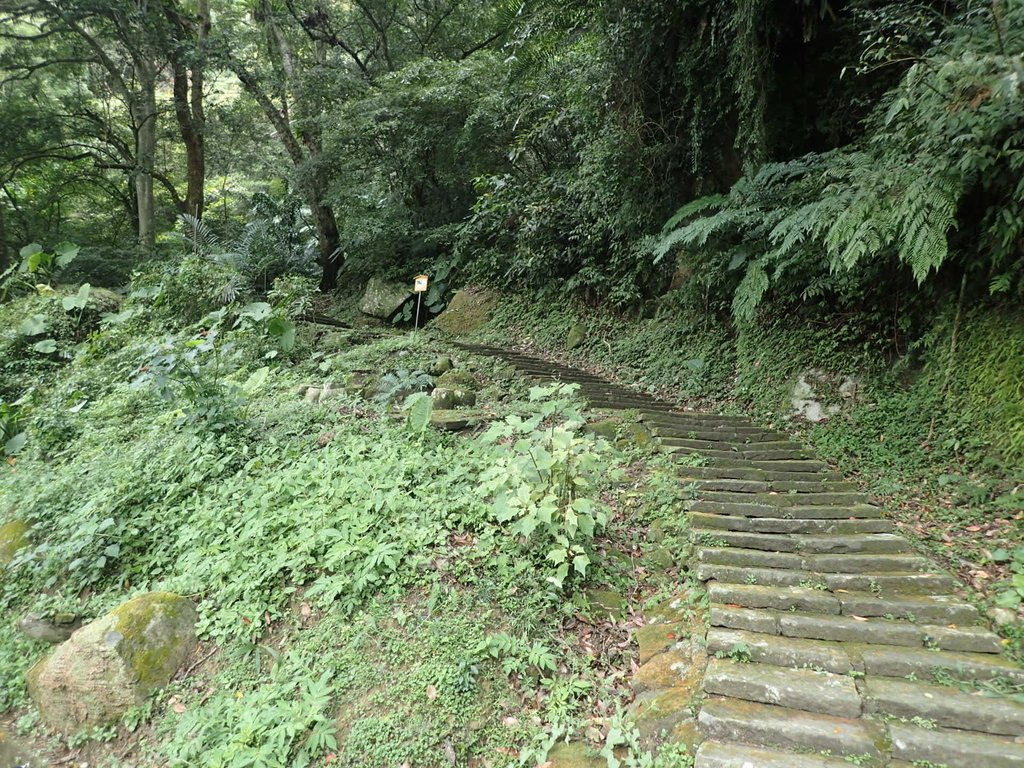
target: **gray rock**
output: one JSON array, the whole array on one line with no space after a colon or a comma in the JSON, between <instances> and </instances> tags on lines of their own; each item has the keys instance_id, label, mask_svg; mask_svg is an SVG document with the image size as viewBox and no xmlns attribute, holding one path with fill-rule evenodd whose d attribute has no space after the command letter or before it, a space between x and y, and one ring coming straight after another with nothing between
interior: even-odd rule
<instances>
[{"instance_id":1,"label":"gray rock","mask_svg":"<svg viewBox=\"0 0 1024 768\"><path fill-rule=\"evenodd\" d=\"M360 311L364 314L384 320L390 320L395 314L412 295L409 285L384 281L378 278L374 278L369 281L360 306Z\"/></svg>"},{"instance_id":2,"label":"gray rock","mask_svg":"<svg viewBox=\"0 0 1024 768\"><path fill-rule=\"evenodd\" d=\"M571 350L576 349L582 345L586 338L586 327L581 323L575 323L570 329L566 338L566 349Z\"/></svg>"},{"instance_id":3,"label":"gray rock","mask_svg":"<svg viewBox=\"0 0 1024 768\"><path fill-rule=\"evenodd\" d=\"M33 614L28 614L19 619L16 624L18 630L29 638L53 644L59 644L66 640L78 629L82 626L82 619L75 614L65 613L56 613L51 615Z\"/></svg>"},{"instance_id":4,"label":"gray rock","mask_svg":"<svg viewBox=\"0 0 1024 768\"><path fill-rule=\"evenodd\" d=\"M427 371L431 376L438 377L446 373L454 368L454 365L450 357L446 356L439 356L429 367Z\"/></svg>"},{"instance_id":5,"label":"gray rock","mask_svg":"<svg viewBox=\"0 0 1024 768\"><path fill-rule=\"evenodd\" d=\"M196 611L189 600L174 594L157 592L140 595L73 633L71 637L34 665L26 674L29 693L43 720L50 727L65 734L73 734L84 728L107 725L118 721L127 710L142 703L151 692L167 685L195 648Z\"/></svg>"},{"instance_id":6,"label":"gray rock","mask_svg":"<svg viewBox=\"0 0 1024 768\"><path fill-rule=\"evenodd\" d=\"M459 390L435 388L431 395L436 409L445 411L457 409L463 407L472 407L476 405L477 396L474 392Z\"/></svg>"}]
</instances>

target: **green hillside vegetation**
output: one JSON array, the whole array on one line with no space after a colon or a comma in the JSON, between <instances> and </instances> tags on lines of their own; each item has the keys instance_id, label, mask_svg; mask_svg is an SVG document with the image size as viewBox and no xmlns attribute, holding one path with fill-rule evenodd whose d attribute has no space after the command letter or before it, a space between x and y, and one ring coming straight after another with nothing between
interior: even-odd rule
<instances>
[{"instance_id":1,"label":"green hillside vegetation","mask_svg":"<svg viewBox=\"0 0 1024 768\"><path fill-rule=\"evenodd\" d=\"M629 412L594 412L570 385L534 385L503 362L459 347L466 340L534 351L693 409L749 415L759 426L790 433L883 502L904 535L962 579L1018 658L1024 636L1024 13L1020 2L864 0L111 0L0 0L0 583L0 768L16 741L48 764L119 766L507 766L691 768L684 746L661 749L629 716L639 614L680 596L673 617L700 636L707 600L688 565L690 543L678 466ZM196 649L171 682L141 696L119 720L63 729L28 696L50 646L25 634L26 625L65 635L149 592L174 592L196 605ZM420 273L431 277L419 315L405 288Z\"/></svg>"}]
</instances>

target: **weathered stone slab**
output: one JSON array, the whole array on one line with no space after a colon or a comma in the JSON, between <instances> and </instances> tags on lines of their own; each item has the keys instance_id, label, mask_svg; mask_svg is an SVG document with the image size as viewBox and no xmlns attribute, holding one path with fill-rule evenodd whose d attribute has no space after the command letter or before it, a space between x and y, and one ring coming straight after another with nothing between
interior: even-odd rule
<instances>
[{"instance_id":1,"label":"weathered stone slab","mask_svg":"<svg viewBox=\"0 0 1024 768\"><path fill-rule=\"evenodd\" d=\"M771 612L729 607L718 605L712 605L710 609L710 624L714 627L722 627L769 634L779 634L779 626L777 617Z\"/></svg>"},{"instance_id":2,"label":"weathered stone slab","mask_svg":"<svg viewBox=\"0 0 1024 768\"><path fill-rule=\"evenodd\" d=\"M875 759L881 756L878 745L883 742L883 732L878 724L861 719L847 719L756 703L713 697L706 701L698 718L703 733L710 739L779 748L816 752L826 751L840 755L865 755Z\"/></svg>"},{"instance_id":3,"label":"weathered stone slab","mask_svg":"<svg viewBox=\"0 0 1024 768\"><path fill-rule=\"evenodd\" d=\"M853 679L846 676L803 669L784 668L754 663L741 663L716 658L709 662L703 686L706 693L791 708L799 710L848 718L855 718L861 715L861 699Z\"/></svg>"},{"instance_id":4,"label":"weathered stone slab","mask_svg":"<svg viewBox=\"0 0 1024 768\"><path fill-rule=\"evenodd\" d=\"M867 592L880 595L903 594L938 595L951 592L956 586L956 582L946 574L909 573L865 574L825 573L820 575L831 591L841 590Z\"/></svg>"},{"instance_id":5,"label":"weathered stone slab","mask_svg":"<svg viewBox=\"0 0 1024 768\"><path fill-rule=\"evenodd\" d=\"M1007 659L999 656L906 648L865 647L859 651L867 674L891 677L903 677L913 675L923 680L929 680L937 673L965 681L984 681L1000 678L1006 678L1019 685L1024 685L1024 669Z\"/></svg>"},{"instance_id":6,"label":"weathered stone slab","mask_svg":"<svg viewBox=\"0 0 1024 768\"><path fill-rule=\"evenodd\" d=\"M765 608L783 611L794 609L800 611L825 614L840 614L840 601L829 593L807 588L795 587L776 587L739 584L714 584L709 585L709 597L713 603L732 604L747 608Z\"/></svg>"},{"instance_id":7,"label":"weathered stone slab","mask_svg":"<svg viewBox=\"0 0 1024 768\"><path fill-rule=\"evenodd\" d=\"M716 580L724 583L737 584L751 583L763 586L796 587L807 580L808 574L803 571L763 568L749 568L701 563L697 567L696 572L697 578L703 581Z\"/></svg>"},{"instance_id":8,"label":"weathered stone slab","mask_svg":"<svg viewBox=\"0 0 1024 768\"><path fill-rule=\"evenodd\" d=\"M389 320L411 296L412 292L407 284L392 282L387 282L378 278L372 278L367 285L359 310L364 314L384 320Z\"/></svg>"},{"instance_id":9,"label":"weathered stone slab","mask_svg":"<svg viewBox=\"0 0 1024 768\"><path fill-rule=\"evenodd\" d=\"M778 518L752 518L700 512L691 509L690 514L693 527L716 529L783 534L826 534L830 535L852 533L890 533L893 529L892 522L884 519L836 520L801 520Z\"/></svg>"},{"instance_id":10,"label":"weathered stone slab","mask_svg":"<svg viewBox=\"0 0 1024 768\"><path fill-rule=\"evenodd\" d=\"M638 645L638 663L644 665L655 656L669 650L680 641L681 637L685 632L684 625L659 623L654 623L637 628L634 633L634 639Z\"/></svg>"},{"instance_id":11,"label":"weathered stone slab","mask_svg":"<svg viewBox=\"0 0 1024 768\"><path fill-rule=\"evenodd\" d=\"M803 565L804 569L822 573L849 573L923 572L930 568L930 563L924 558L913 555L853 554L836 554L834 555L810 555L805 557Z\"/></svg>"},{"instance_id":12,"label":"weathered stone slab","mask_svg":"<svg viewBox=\"0 0 1024 768\"><path fill-rule=\"evenodd\" d=\"M863 535L828 536L803 535L794 538L796 550L806 554L902 554L910 551L909 543L901 536L890 534L865 534Z\"/></svg>"},{"instance_id":13,"label":"weathered stone slab","mask_svg":"<svg viewBox=\"0 0 1024 768\"><path fill-rule=\"evenodd\" d=\"M743 631L720 629L711 629L707 636L707 649L710 654L728 654L738 647L746 648L752 662L782 667L819 669L841 675L849 674L855 667L841 644L814 640L782 637Z\"/></svg>"},{"instance_id":14,"label":"weathered stone slab","mask_svg":"<svg viewBox=\"0 0 1024 768\"><path fill-rule=\"evenodd\" d=\"M945 624L969 625L977 621L979 617L977 609L973 606L945 596L927 596L915 597L905 596L877 597L871 593L846 592L837 595L842 607L842 614L869 617L891 617L917 621L922 620Z\"/></svg>"},{"instance_id":15,"label":"weathered stone slab","mask_svg":"<svg viewBox=\"0 0 1024 768\"><path fill-rule=\"evenodd\" d=\"M893 722L889 729L892 741L892 753L897 758L912 762L917 761L927 761L952 768L1024 768L1024 744L1016 743L1012 740L967 733L918 728Z\"/></svg>"},{"instance_id":16,"label":"weathered stone slab","mask_svg":"<svg viewBox=\"0 0 1024 768\"><path fill-rule=\"evenodd\" d=\"M774 751L712 741L706 741L700 746L695 759L694 768L743 768L748 765L757 768L850 768L850 763L842 759Z\"/></svg>"},{"instance_id":17,"label":"weathered stone slab","mask_svg":"<svg viewBox=\"0 0 1024 768\"><path fill-rule=\"evenodd\" d=\"M785 636L844 642L878 643L890 645L919 646L923 644L923 634L919 628L913 625L897 622L878 620L859 621L851 617L835 616L824 617L795 614L791 615L781 614L778 620L781 634Z\"/></svg>"},{"instance_id":18,"label":"weathered stone slab","mask_svg":"<svg viewBox=\"0 0 1024 768\"><path fill-rule=\"evenodd\" d=\"M754 549L778 552L794 552L797 545L793 538L785 535L764 534L736 531L699 529L692 532L694 541L707 546L727 546L744 549ZM721 541L721 545L701 540L705 538Z\"/></svg>"},{"instance_id":19,"label":"weathered stone slab","mask_svg":"<svg viewBox=\"0 0 1024 768\"><path fill-rule=\"evenodd\" d=\"M945 727L1013 737L1024 735L1024 705L1009 698L986 697L964 693L954 688L883 678L868 677L864 682L866 713L883 714L909 720L918 717Z\"/></svg>"},{"instance_id":20,"label":"weathered stone slab","mask_svg":"<svg viewBox=\"0 0 1024 768\"><path fill-rule=\"evenodd\" d=\"M1002 652L1004 645L999 636L988 630L980 627L954 627L930 625L922 627L926 645L939 647L946 650L975 653L986 653L997 654Z\"/></svg>"},{"instance_id":21,"label":"weathered stone slab","mask_svg":"<svg viewBox=\"0 0 1024 768\"><path fill-rule=\"evenodd\" d=\"M702 562L713 564L757 568L801 569L801 556L794 554L750 549L702 547L698 549L698 559Z\"/></svg>"}]
</instances>

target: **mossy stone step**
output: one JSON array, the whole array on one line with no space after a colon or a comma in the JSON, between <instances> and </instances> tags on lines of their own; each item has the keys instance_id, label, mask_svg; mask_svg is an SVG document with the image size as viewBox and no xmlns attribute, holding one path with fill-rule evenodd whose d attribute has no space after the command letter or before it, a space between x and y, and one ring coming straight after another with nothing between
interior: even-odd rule
<instances>
[{"instance_id":1,"label":"mossy stone step","mask_svg":"<svg viewBox=\"0 0 1024 768\"><path fill-rule=\"evenodd\" d=\"M841 758L836 758L763 749L742 745L725 743L717 741L705 741L699 748L695 756L694 768L745 768L749 766L755 768L850 768L851 763Z\"/></svg>"},{"instance_id":2,"label":"mossy stone step","mask_svg":"<svg viewBox=\"0 0 1024 768\"><path fill-rule=\"evenodd\" d=\"M788 440L788 436L780 433L761 431L753 428L749 431L737 431L733 429L720 428L712 430L701 428L659 424L656 420L643 419L648 426L658 429L659 433L666 437L684 438L714 442L725 442L733 444L755 445L767 442L774 442L782 440Z\"/></svg>"},{"instance_id":3,"label":"mossy stone step","mask_svg":"<svg viewBox=\"0 0 1024 768\"><path fill-rule=\"evenodd\" d=\"M817 459L817 454L813 451L804 449L800 450L790 449L744 448L736 449L744 460L756 462L769 461L797 461Z\"/></svg>"},{"instance_id":4,"label":"mossy stone step","mask_svg":"<svg viewBox=\"0 0 1024 768\"><path fill-rule=\"evenodd\" d=\"M809 554L903 554L911 551L909 544L902 536L891 534L862 534L860 535L832 536L800 535L792 537L797 551Z\"/></svg>"},{"instance_id":5,"label":"mossy stone step","mask_svg":"<svg viewBox=\"0 0 1024 768\"><path fill-rule=\"evenodd\" d=\"M959 681L973 685L977 683L1004 680L1016 685L1024 685L1024 669L1007 658L997 655L915 649L900 647L868 646L850 646L852 654L857 654L862 670L870 675L903 678L912 676L925 681L938 680Z\"/></svg>"},{"instance_id":6,"label":"mossy stone step","mask_svg":"<svg viewBox=\"0 0 1024 768\"><path fill-rule=\"evenodd\" d=\"M816 473L781 471L770 471L752 466L748 463L741 463L733 467L711 466L683 466L680 471L684 478L695 480L714 479L752 480L767 482L820 482L839 481L843 479L839 473L831 471L823 471Z\"/></svg>"},{"instance_id":7,"label":"mossy stone step","mask_svg":"<svg viewBox=\"0 0 1024 768\"><path fill-rule=\"evenodd\" d=\"M938 729L927 729L892 722L889 727L893 757L919 765L925 761L950 768L1024 768L1024 745L1010 739L958 731L950 731Z\"/></svg>"},{"instance_id":8,"label":"mossy stone step","mask_svg":"<svg viewBox=\"0 0 1024 768\"><path fill-rule=\"evenodd\" d=\"M843 648L843 644L779 636L738 630L713 628L707 633L706 644L709 655L725 655L736 653L736 649L744 650L751 662L795 669L818 669L839 675L848 675L857 669L848 652Z\"/></svg>"},{"instance_id":9,"label":"mossy stone step","mask_svg":"<svg viewBox=\"0 0 1024 768\"><path fill-rule=\"evenodd\" d=\"M781 507L755 501L747 502L724 502L701 499L693 503L689 511L734 516L777 518L800 520L817 520L876 519L882 517L882 511L877 507L866 504L859 504L839 506L816 506L812 505Z\"/></svg>"},{"instance_id":10,"label":"mossy stone step","mask_svg":"<svg viewBox=\"0 0 1024 768\"><path fill-rule=\"evenodd\" d=\"M699 563L694 574L701 581L716 581L726 584L750 584L762 586L783 587L795 587L809 582L813 576L801 570L766 568L752 568L748 566L733 566L708 563Z\"/></svg>"},{"instance_id":11,"label":"mossy stone step","mask_svg":"<svg viewBox=\"0 0 1024 768\"><path fill-rule=\"evenodd\" d=\"M745 461L736 452L731 450L709 449L698 449L685 447L663 443L667 451L680 456L691 457L699 457L709 461L713 460L718 461L724 460L741 462Z\"/></svg>"},{"instance_id":12,"label":"mossy stone step","mask_svg":"<svg viewBox=\"0 0 1024 768\"><path fill-rule=\"evenodd\" d=\"M769 481L722 478L703 479L687 477L685 471L680 471L680 476L683 483L689 483L704 496L710 493L731 493L737 495L747 494L752 495L782 491ZM807 483L807 492L821 492L827 490L829 483ZM800 490L794 489L792 493L801 494Z\"/></svg>"},{"instance_id":13,"label":"mossy stone step","mask_svg":"<svg viewBox=\"0 0 1024 768\"><path fill-rule=\"evenodd\" d=\"M707 547L699 547L696 552L698 560L703 563L732 566L737 567L791 569L800 570L802 565L802 559L800 555L792 553L751 549Z\"/></svg>"},{"instance_id":14,"label":"mossy stone step","mask_svg":"<svg viewBox=\"0 0 1024 768\"><path fill-rule=\"evenodd\" d=\"M867 574L880 574L888 572L927 572L931 567L930 561L917 555L899 554L816 554L804 556L802 565L803 569L820 573Z\"/></svg>"},{"instance_id":15,"label":"mossy stone step","mask_svg":"<svg viewBox=\"0 0 1024 768\"><path fill-rule=\"evenodd\" d=\"M839 615L841 608L840 601L834 596L827 592L804 587L775 587L744 584L711 583L708 588L709 598L714 603L751 608L767 608L781 611L794 610L812 613Z\"/></svg>"},{"instance_id":16,"label":"mossy stone step","mask_svg":"<svg viewBox=\"0 0 1024 768\"><path fill-rule=\"evenodd\" d=\"M976 654L882 645L870 645L785 637L772 634L723 628L711 628L706 637L707 652L712 655L733 653L737 646L745 650L752 662L783 667L821 669L837 674L848 674L854 671L875 678L917 679L927 683L939 679L964 682L971 685L988 681L1005 680L1012 684L1024 684L1024 670L1005 657L986 654ZM958 691L955 687L942 686L943 690Z\"/></svg>"},{"instance_id":17,"label":"mossy stone step","mask_svg":"<svg viewBox=\"0 0 1024 768\"><path fill-rule=\"evenodd\" d=\"M870 593L844 592L836 594L841 606L841 614L871 618L890 616L915 621L921 620L941 624L972 625L979 621L979 614L977 608L950 596L914 596L900 595L888 597L879 597Z\"/></svg>"},{"instance_id":18,"label":"mossy stone step","mask_svg":"<svg viewBox=\"0 0 1024 768\"><path fill-rule=\"evenodd\" d=\"M918 718L945 727L1013 737L1024 736L1024 705L1009 698L984 697L941 686L895 679L867 677L863 682L865 713L884 715L911 720Z\"/></svg>"},{"instance_id":19,"label":"mossy stone step","mask_svg":"<svg viewBox=\"0 0 1024 768\"><path fill-rule=\"evenodd\" d=\"M761 609L754 610L712 603L710 612L711 626L814 640L913 647L932 647L944 650L999 654L1003 647L999 637L981 627L946 627L880 619L866 619L847 616L831 616Z\"/></svg>"},{"instance_id":20,"label":"mossy stone step","mask_svg":"<svg viewBox=\"0 0 1024 768\"><path fill-rule=\"evenodd\" d=\"M868 498L865 494L853 492L815 492L803 493L741 492L704 489L701 495L702 500L711 501L746 503L755 503L778 507L809 506L828 506L859 505L868 503Z\"/></svg>"},{"instance_id":21,"label":"mossy stone step","mask_svg":"<svg viewBox=\"0 0 1024 768\"><path fill-rule=\"evenodd\" d=\"M710 660L705 674L703 688L705 693L767 704L772 704L798 710L847 718L858 718L862 712L862 700L852 677L819 671L787 668L715 658Z\"/></svg>"},{"instance_id":22,"label":"mossy stone step","mask_svg":"<svg viewBox=\"0 0 1024 768\"><path fill-rule=\"evenodd\" d=\"M893 522L883 519L814 519L772 518L766 517L762 518L699 512L691 509L689 513L692 525L696 528L729 530L747 532L786 534L844 535L848 534L891 533L894 529Z\"/></svg>"},{"instance_id":23,"label":"mossy stone step","mask_svg":"<svg viewBox=\"0 0 1024 768\"><path fill-rule=\"evenodd\" d=\"M737 469L760 469L768 472L791 473L800 476L786 479L799 479L829 471L828 466L822 462L814 460L791 459L785 460L756 460L750 459L717 457L709 460L708 466L716 468Z\"/></svg>"},{"instance_id":24,"label":"mossy stone step","mask_svg":"<svg viewBox=\"0 0 1024 768\"><path fill-rule=\"evenodd\" d=\"M883 597L905 597L909 595L944 595L954 587L955 583L948 575L910 573L888 574L822 574L802 570L723 565L710 563L698 563L696 570L696 577L703 581L713 580L731 584L751 584L761 586L788 587L812 585L835 592L865 592L870 589L872 595Z\"/></svg>"},{"instance_id":25,"label":"mossy stone step","mask_svg":"<svg viewBox=\"0 0 1024 768\"><path fill-rule=\"evenodd\" d=\"M788 535L780 534L767 534L736 531L695 528L692 532L692 540L699 545L710 547L725 547L780 552L797 552L797 538Z\"/></svg>"},{"instance_id":26,"label":"mossy stone step","mask_svg":"<svg viewBox=\"0 0 1024 768\"><path fill-rule=\"evenodd\" d=\"M844 718L728 698L712 697L706 700L697 719L702 733L711 740L739 743L772 748L797 749L807 752L827 752L841 756L866 756L876 760L882 757L881 745L885 744L885 732L881 725L864 719Z\"/></svg>"}]
</instances>

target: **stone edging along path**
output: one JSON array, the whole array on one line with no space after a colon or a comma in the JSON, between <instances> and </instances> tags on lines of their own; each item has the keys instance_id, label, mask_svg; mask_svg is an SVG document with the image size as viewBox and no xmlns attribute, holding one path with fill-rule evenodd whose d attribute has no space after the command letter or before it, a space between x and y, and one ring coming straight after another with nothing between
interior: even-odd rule
<instances>
[{"instance_id":1,"label":"stone edging along path","mask_svg":"<svg viewBox=\"0 0 1024 768\"><path fill-rule=\"evenodd\" d=\"M697 696L696 737L676 731L677 738L698 742L695 768L849 768L850 764L883 768L1024 768L1024 704L990 692L1001 681L1024 686L1024 669L1002 656L1002 640L983 624L975 607L955 597L958 583L912 550L880 508L787 435L759 428L743 417L687 412L587 373L516 352L475 345L459 345L472 352L503 358L527 376L578 383L593 408L637 410L671 451L704 456L704 467L680 466L681 481L696 488L696 501L689 507L697 576L707 584L711 605L706 639L707 663Z\"/></svg>"}]
</instances>

